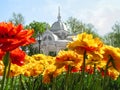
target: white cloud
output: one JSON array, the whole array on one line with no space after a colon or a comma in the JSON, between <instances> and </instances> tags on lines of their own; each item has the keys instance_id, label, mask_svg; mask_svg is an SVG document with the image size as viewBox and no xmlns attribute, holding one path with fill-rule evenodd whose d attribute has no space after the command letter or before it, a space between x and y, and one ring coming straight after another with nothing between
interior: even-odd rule
<instances>
[{"instance_id":1,"label":"white cloud","mask_svg":"<svg viewBox=\"0 0 120 90\"><path fill-rule=\"evenodd\" d=\"M115 1L117 0L111 0L106 2L105 0L104 1L102 0L97 6L96 10L92 12L93 14L94 15L90 17L94 20L90 20L96 27L98 29L98 33L102 35L106 34L107 33L112 31L112 26L117 22L115 21L119 21L120 19L120 8L118 4L117 6L118 2Z\"/></svg>"},{"instance_id":2,"label":"white cloud","mask_svg":"<svg viewBox=\"0 0 120 90\"><path fill-rule=\"evenodd\" d=\"M74 16L81 20L87 22L85 23L90 23L94 25L97 30L97 32L101 35L105 35L107 33L112 31L112 26L117 22L115 21L120 21L120 7L116 4L118 4L118 2L114 2L114 3L112 2L117 0L105 1L102 0L93 7L95 8L91 7L93 8L87 8L82 10L82 8L80 11L80 9L73 11L78 13L74 13Z\"/></svg>"},{"instance_id":3,"label":"white cloud","mask_svg":"<svg viewBox=\"0 0 120 90\"><path fill-rule=\"evenodd\" d=\"M36 0L32 1L26 0L25 1L21 0L16 1L14 0L7 0L12 3L13 2L19 3L19 6L18 4L16 9L16 4L12 5L13 4L8 4L13 6L8 6L11 7L11 10L17 10L14 12L18 12L18 11L24 15L22 16L25 16L26 23L32 22L34 20L40 21L44 21L50 23L50 24L55 22L57 19L58 10L58 6L62 7L61 8L61 10L62 20L65 21L71 16L75 17L82 21L86 23L92 23L98 31L98 33L102 35L106 34L106 33L111 31L111 27L115 24L116 21L120 21L120 5L119 7L120 0L63 0L46 0L42 1ZM29 6L28 4L29 1ZM4 13L6 13L5 11ZM6 15L8 15L7 13ZM26 3L23 3L24 2Z\"/></svg>"},{"instance_id":4,"label":"white cloud","mask_svg":"<svg viewBox=\"0 0 120 90\"><path fill-rule=\"evenodd\" d=\"M87 20L90 22L94 25L96 25L94 26L98 29L98 33L102 35L103 35L113 30L111 29L112 27L115 23L115 22L120 20L120 16L119 18L120 14L120 9L115 9L105 8L101 8L103 9L99 9L93 12L90 13L92 13L92 17L91 15L90 18Z\"/></svg>"}]
</instances>

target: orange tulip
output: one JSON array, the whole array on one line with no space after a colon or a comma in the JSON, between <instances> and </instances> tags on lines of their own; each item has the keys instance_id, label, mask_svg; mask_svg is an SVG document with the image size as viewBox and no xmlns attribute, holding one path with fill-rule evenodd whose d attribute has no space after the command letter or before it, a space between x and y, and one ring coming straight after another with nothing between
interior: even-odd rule
<instances>
[{"instance_id":1,"label":"orange tulip","mask_svg":"<svg viewBox=\"0 0 120 90\"><path fill-rule=\"evenodd\" d=\"M15 49L19 47L20 46L28 45L28 44L36 42L35 41L35 39L30 37L32 36L32 35L34 31L32 30L24 30L22 25L20 24L17 26L13 26L15 25L9 22L8 23L2 22L1 22L0 25L0 49L4 51L10 51Z\"/></svg>"},{"instance_id":2,"label":"orange tulip","mask_svg":"<svg viewBox=\"0 0 120 90\"><path fill-rule=\"evenodd\" d=\"M72 42L68 43L67 47L70 49L79 51L84 50L93 52L94 51L98 51L103 45L102 40L101 42L99 38L93 38L92 34L82 33L83 34L79 34L75 37L74 37Z\"/></svg>"},{"instance_id":3,"label":"orange tulip","mask_svg":"<svg viewBox=\"0 0 120 90\"><path fill-rule=\"evenodd\" d=\"M16 64L20 66L24 64L24 60L26 55L26 53L19 48L17 48L11 51L10 52L10 59L13 64ZM0 51L0 57L1 61L2 59L6 52L5 52L1 50Z\"/></svg>"},{"instance_id":4,"label":"orange tulip","mask_svg":"<svg viewBox=\"0 0 120 90\"><path fill-rule=\"evenodd\" d=\"M15 64L19 65L20 66L24 64L24 61L26 53L20 49L18 48L10 52L10 58L12 63Z\"/></svg>"}]
</instances>

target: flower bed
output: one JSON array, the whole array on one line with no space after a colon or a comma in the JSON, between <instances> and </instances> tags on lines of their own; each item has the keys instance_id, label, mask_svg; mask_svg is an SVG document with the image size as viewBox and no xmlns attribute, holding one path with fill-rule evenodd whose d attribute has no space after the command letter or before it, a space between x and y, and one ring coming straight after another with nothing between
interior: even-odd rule
<instances>
[{"instance_id":1,"label":"flower bed","mask_svg":"<svg viewBox=\"0 0 120 90\"><path fill-rule=\"evenodd\" d=\"M31 37L33 33L33 30L23 30L22 26L21 25L15 26L11 23L7 23L3 22L1 23L0 24L0 60L1 58L0 65L0 74L2 78L0 82L0 90L119 90L120 88L120 80L119 76L120 72L120 48L116 48L111 46L106 45L98 38L92 38L94 37L90 34L84 33L79 34L73 38L73 40L65 47L69 49L67 51L61 50L56 56L56 57L49 56L42 54L35 54L30 56L28 55L20 49L20 46L29 45L27 44L33 43L35 42L34 38Z\"/></svg>"}]
</instances>

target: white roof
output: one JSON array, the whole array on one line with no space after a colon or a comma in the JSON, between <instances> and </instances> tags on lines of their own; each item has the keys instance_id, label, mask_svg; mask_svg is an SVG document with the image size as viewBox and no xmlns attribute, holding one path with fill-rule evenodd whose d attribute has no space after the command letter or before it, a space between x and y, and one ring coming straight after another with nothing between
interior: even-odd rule
<instances>
[{"instance_id":1,"label":"white roof","mask_svg":"<svg viewBox=\"0 0 120 90\"><path fill-rule=\"evenodd\" d=\"M58 36L54 34L54 33L49 30L45 30L47 31L43 34L44 37L45 33L50 34L54 37L55 41L60 39L58 37Z\"/></svg>"},{"instance_id":2,"label":"white roof","mask_svg":"<svg viewBox=\"0 0 120 90\"><path fill-rule=\"evenodd\" d=\"M66 26L63 22L59 21L55 22L52 24L52 25L50 30L54 31L59 30L63 30L67 31L67 27Z\"/></svg>"},{"instance_id":3,"label":"white roof","mask_svg":"<svg viewBox=\"0 0 120 90\"><path fill-rule=\"evenodd\" d=\"M68 40L58 40L55 42L71 42Z\"/></svg>"}]
</instances>

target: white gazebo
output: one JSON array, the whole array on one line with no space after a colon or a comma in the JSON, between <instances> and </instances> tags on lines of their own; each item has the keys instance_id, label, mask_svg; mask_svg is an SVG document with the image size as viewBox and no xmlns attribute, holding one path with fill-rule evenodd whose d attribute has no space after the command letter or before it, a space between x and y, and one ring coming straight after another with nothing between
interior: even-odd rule
<instances>
[{"instance_id":1,"label":"white gazebo","mask_svg":"<svg viewBox=\"0 0 120 90\"><path fill-rule=\"evenodd\" d=\"M49 31L48 27L47 30L43 33L40 47L41 52L42 52L47 55L51 54L55 54L59 52L61 50L66 49L66 46L69 41L70 43L70 39L68 39L69 33L67 28L65 24L62 22L60 13L60 9L59 7L57 21L53 23ZM36 46L38 46L37 44Z\"/></svg>"}]
</instances>

